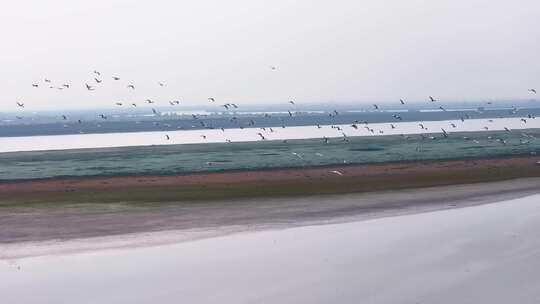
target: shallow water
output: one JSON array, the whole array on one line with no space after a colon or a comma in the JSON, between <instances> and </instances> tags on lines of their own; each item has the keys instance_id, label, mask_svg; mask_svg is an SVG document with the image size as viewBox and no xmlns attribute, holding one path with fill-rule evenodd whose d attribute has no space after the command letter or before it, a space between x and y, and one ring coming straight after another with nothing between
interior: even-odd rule
<instances>
[{"instance_id":1,"label":"shallow water","mask_svg":"<svg viewBox=\"0 0 540 304\"><path fill-rule=\"evenodd\" d=\"M238 234L164 246L91 252L79 254L48 256L0 262L0 292L4 303L272 303L538 303L540 299L540 283L538 251L540 240L538 234L540 219L540 196L535 196L481 206L347 223Z\"/></svg>"}]
</instances>

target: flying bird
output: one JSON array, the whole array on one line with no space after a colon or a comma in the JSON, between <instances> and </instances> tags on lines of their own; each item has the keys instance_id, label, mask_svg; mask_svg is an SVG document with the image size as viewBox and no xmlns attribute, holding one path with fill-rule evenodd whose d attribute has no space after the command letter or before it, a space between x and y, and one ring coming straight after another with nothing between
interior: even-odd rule
<instances>
[{"instance_id":1,"label":"flying bird","mask_svg":"<svg viewBox=\"0 0 540 304\"><path fill-rule=\"evenodd\" d=\"M24 103L18 102L16 102L17 105L22 108L24 107Z\"/></svg>"},{"instance_id":2,"label":"flying bird","mask_svg":"<svg viewBox=\"0 0 540 304\"><path fill-rule=\"evenodd\" d=\"M536 89L530 89L527 91L529 91L535 94L537 93Z\"/></svg>"},{"instance_id":3,"label":"flying bird","mask_svg":"<svg viewBox=\"0 0 540 304\"><path fill-rule=\"evenodd\" d=\"M434 97L430 96L429 97L429 98L431 102L435 102L436 100Z\"/></svg>"},{"instance_id":4,"label":"flying bird","mask_svg":"<svg viewBox=\"0 0 540 304\"><path fill-rule=\"evenodd\" d=\"M403 106L405 103L403 99L400 99L400 102Z\"/></svg>"},{"instance_id":5,"label":"flying bird","mask_svg":"<svg viewBox=\"0 0 540 304\"><path fill-rule=\"evenodd\" d=\"M102 80L97 79L99 78L95 78L93 79L97 82L95 83L99 83L98 84L102 82Z\"/></svg>"},{"instance_id":6,"label":"flying bird","mask_svg":"<svg viewBox=\"0 0 540 304\"><path fill-rule=\"evenodd\" d=\"M87 90L89 90L89 91L93 90L93 87L86 83L85 85L86 85Z\"/></svg>"},{"instance_id":7,"label":"flying bird","mask_svg":"<svg viewBox=\"0 0 540 304\"><path fill-rule=\"evenodd\" d=\"M37 84L32 84L32 87L37 88L40 86Z\"/></svg>"},{"instance_id":8,"label":"flying bird","mask_svg":"<svg viewBox=\"0 0 540 304\"><path fill-rule=\"evenodd\" d=\"M337 170L332 170L334 171L331 171L329 172L337 175L341 176L345 175L341 172Z\"/></svg>"},{"instance_id":9,"label":"flying bird","mask_svg":"<svg viewBox=\"0 0 540 304\"><path fill-rule=\"evenodd\" d=\"M211 102L215 102L215 98L211 97L207 99Z\"/></svg>"},{"instance_id":10,"label":"flying bird","mask_svg":"<svg viewBox=\"0 0 540 304\"><path fill-rule=\"evenodd\" d=\"M101 73L95 70L94 69L93 73L99 76L101 76Z\"/></svg>"},{"instance_id":11,"label":"flying bird","mask_svg":"<svg viewBox=\"0 0 540 304\"><path fill-rule=\"evenodd\" d=\"M134 90L135 89L134 85L130 84L126 86L128 87L126 88L130 88Z\"/></svg>"},{"instance_id":12,"label":"flying bird","mask_svg":"<svg viewBox=\"0 0 540 304\"><path fill-rule=\"evenodd\" d=\"M117 80L116 81L121 79L118 77L113 76L113 78L112 76L113 80Z\"/></svg>"}]
</instances>

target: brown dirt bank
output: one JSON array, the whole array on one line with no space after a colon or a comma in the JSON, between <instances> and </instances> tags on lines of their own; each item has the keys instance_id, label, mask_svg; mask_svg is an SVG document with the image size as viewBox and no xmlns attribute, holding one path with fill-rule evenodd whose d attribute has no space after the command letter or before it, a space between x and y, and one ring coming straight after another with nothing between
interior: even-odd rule
<instances>
[{"instance_id":1,"label":"brown dirt bank","mask_svg":"<svg viewBox=\"0 0 540 304\"><path fill-rule=\"evenodd\" d=\"M195 174L172 176L106 177L71 179L62 179L0 183L0 207L40 204L53 204L133 202L144 203L207 200L224 200L236 198L263 197L273 197L364 192L484 182L529 177L540 177L539 156L489 159L395 164L349 165L322 168L315 168ZM344 175L342 176L330 172L338 169Z\"/></svg>"}]
</instances>

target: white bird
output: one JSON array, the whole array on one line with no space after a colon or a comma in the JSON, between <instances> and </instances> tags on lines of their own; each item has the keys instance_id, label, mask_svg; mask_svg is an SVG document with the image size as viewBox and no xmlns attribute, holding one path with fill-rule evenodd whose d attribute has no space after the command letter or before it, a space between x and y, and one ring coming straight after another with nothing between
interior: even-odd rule
<instances>
[{"instance_id":1,"label":"white bird","mask_svg":"<svg viewBox=\"0 0 540 304\"><path fill-rule=\"evenodd\" d=\"M329 172L337 175L341 176L345 175L341 172L337 170L332 170L334 171L331 171Z\"/></svg>"}]
</instances>

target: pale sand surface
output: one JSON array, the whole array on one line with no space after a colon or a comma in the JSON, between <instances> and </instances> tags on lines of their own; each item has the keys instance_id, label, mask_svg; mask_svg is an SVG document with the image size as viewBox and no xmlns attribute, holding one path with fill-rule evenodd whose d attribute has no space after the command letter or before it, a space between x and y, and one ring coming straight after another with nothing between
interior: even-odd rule
<instances>
[{"instance_id":1,"label":"pale sand surface","mask_svg":"<svg viewBox=\"0 0 540 304\"><path fill-rule=\"evenodd\" d=\"M453 303L540 303L540 194L502 202L469 207L343 223L278 229L226 235L170 245L98 251L83 253L45 256L0 262L0 292L3 303Z\"/></svg>"}]
</instances>

